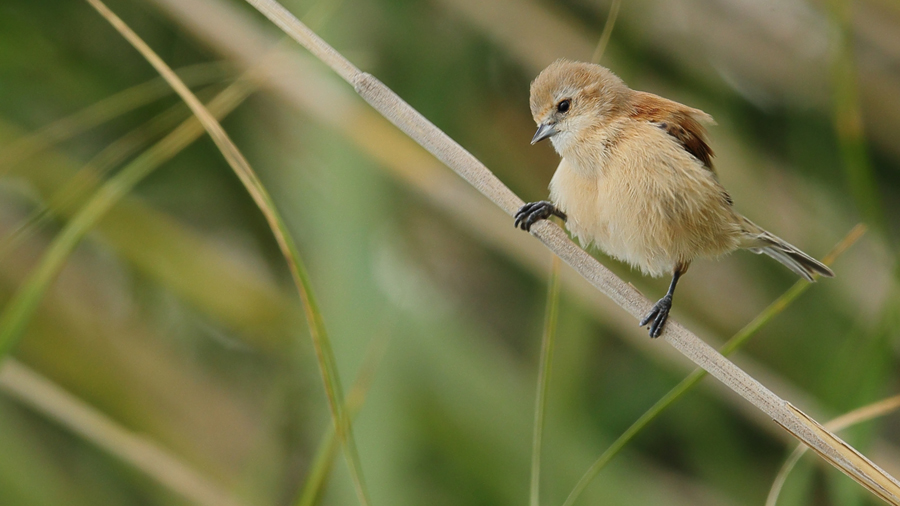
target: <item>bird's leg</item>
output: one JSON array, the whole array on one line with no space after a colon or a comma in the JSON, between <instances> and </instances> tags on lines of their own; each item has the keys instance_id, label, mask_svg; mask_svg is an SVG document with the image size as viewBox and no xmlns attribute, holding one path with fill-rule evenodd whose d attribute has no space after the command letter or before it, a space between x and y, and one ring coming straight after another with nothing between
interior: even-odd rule
<instances>
[{"instance_id":1,"label":"bird's leg","mask_svg":"<svg viewBox=\"0 0 900 506\"><path fill-rule=\"evenodd\" d=\"M649 330L649 334L651 338L657 338L661 333L664 325L667 320L669 312L672 306L672 300L675 288L681 275L687 271L687 267L679 263L675 267L669 288L665 296L659 300L640 322L640 326L644 326L651 322Z\"/></svg>"},{"instance_id":2,"label":"bird's leg","mask_svg":"<svg viewBox=\"0 0 900 506\"><path fill-rule=\"evenodd\" d=\"M566 214L561 211L548 201L538 201L523 205L518 211L515 216L514 226L526 231L530 231L531 226L536 222L554 215L565 221L567 220Z\"/></svg>"}]
</instances>

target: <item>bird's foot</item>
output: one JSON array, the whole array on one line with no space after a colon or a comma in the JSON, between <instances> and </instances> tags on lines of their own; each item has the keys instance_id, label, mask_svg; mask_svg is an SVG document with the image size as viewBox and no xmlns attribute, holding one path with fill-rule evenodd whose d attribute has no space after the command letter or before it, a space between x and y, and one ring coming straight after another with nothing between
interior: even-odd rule
<instances>
[{"instance_id":1,"label":"bird's foot","mask_svg":"<svg viewBox=\"0 0 900 506\"><path fill-rule=\"evenodd\" d=\"M550 202L546 200L524 204L518 211L515 216L514 226L520 228L525 231L530 231L531 226L535 223L540 220L546 219L554 215L559 217L565 222L568 216L557 208Z\"/></svg>"},{"instance_id":2,"label":"bird's foot","mask_svg":"<svg viewBox=\"0 0 900 506\"><path fill-rule=\"evenodd\" d=\"M664 325L667 320L672 304L672 296L668 294L660 299L638 324L642 327L651 322L649 330L649 334L651 338L657 338L661 333Z\"/></svg>"}]
</instances>

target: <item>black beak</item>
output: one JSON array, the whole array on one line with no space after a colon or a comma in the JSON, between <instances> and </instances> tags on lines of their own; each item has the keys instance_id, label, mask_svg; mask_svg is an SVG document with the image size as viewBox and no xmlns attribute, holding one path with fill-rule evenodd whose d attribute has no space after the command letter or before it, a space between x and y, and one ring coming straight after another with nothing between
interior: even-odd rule
<instances>
[{"instance_id":1,"label":"black beak","mask_svg":"<svg viewBox=\"0 0 900 506\"><path fill-rule=\"evenodd\" d=\"M550 137L558 132L555 127L555 124L551 123L542 123L538 128L531 142L532 145L546 138Z\"/></svg>"}]
</instances>

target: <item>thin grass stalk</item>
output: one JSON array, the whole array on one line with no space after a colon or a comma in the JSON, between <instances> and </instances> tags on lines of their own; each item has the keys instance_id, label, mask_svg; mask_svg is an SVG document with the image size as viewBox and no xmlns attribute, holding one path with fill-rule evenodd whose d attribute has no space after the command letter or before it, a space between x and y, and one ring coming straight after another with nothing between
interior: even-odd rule
<instances>
[{"instance_id":1,"label":"thin grass stalk","mask_svg":"<svg viewBox=\"0 0 900 506\"><path fill-rule=\"evenodd\" d=\"M656 402L617 438L588 469L577 483L562 506L572 506L590 483L602 470L616 456L652 421L698 384L708 373L702 369L697 369L692 372ZM720 349L721 353L726 356L741 348L747 341L776 316L785 310L801 295L813 285L803 280L799 280L725 343ZM865 233L866 227L859 223L822 259L823 263L830 265Z\"/></svg>"},{"instance_id":2,"label":"thin grass stalk","mask_svg":"<svg viewBox=\"0 0 900 506\"><path fill-rule=\"evenodd\" d=\"M315 506L320 498L328 479L339 444L332 425L323 437L316 451L310 470L293 506ZM379 337L374 338L367 350L359 374L347 393L345 412L352 421L361 409L373 381L379 365L386 351L390 335L386 332Z\"/></svg>"},{"instance_id":3,"label":"thin grass stalk","mask_svg":"<svg viewBox=\"0 0 900 506\"><path fill-rule=\"evenodd\" d=\"M553 354L555 344L557 325L560 290L560 274L561 262L558 257L553 256L548 286L538 377L534 413L530 491L529 506L540 506L540 481L542 438L551 373Z\"/></svg>"},{"instance_id":4,"label":"thin grass stalk","mask_svg":"<svg viewBox=\"0 0 900 506\"><path fill-rule=\"evenodd\" d=\"M0 370L0 387L5 393L130 465L177 495L198 506L246 506L242 502L210 481L177 457L150 440L123 427L83 401L22 364L10 358L4 361Z\"/></svg>"},{"instance_id":5,"label":"thin grass stalk","mask_svg":"<svg viewBox=\"0 0 900 506\"><path fill-rule=\"evenodd\" d=\"M622 0L613 0L604 28L595 50L591 59L592 63L599 63L605 51L612 34L618 15L621 6Z\"/></svg>"},{"instance_id":6,"label":"thin grass stalk","mask_svg":"<svg viewBox=\"0 0 900 506\"><path fill-rule=\"evenodd\" d=\"M838 431L848 428L854 425L875 419L900 409L900 395L898 395L864 406L840 416L828 422L824 425L831 430ZM788 476L808 449L806 445L798 445L792 452L776 476L766 500L766 506L775 506Z\"/></svg>"},{"instance_id":7,"label":"thin grass stalk","mask_svg":"<svg viewBox=\"0 0 900 506\"><path fill-rule=\"evenodd\" d=\"M29 275L0 315L0 359L6 356L17 343L47 288L62 268L69 255L88 231L92 229L99 219L139 182L161 164L175 156L203 133L202 125L195 118L187 120L156 144L139 156L103 185L55 238L42 257L38 265ZM216 115L225 115L245 99L251 90L248 82L238 81L212 100L209 107Z\"/></svg>"},{"instance_id":8,"label":"thin grass stalk","mask_svg":"<svg viewBox=\"0 0 900 506\"><path fill-rule=\"evenodd\" d=\"M352 434L352 428L344 411L344 401L335 359L308 273L296 247L272 199L244 157L221 126L177 76L139 36L99 0L86 0L160 73L192 110L239 178L264 215L287 262L304 307L335 429L344 449L347 463L359 502L364 506L369 504L368 494L362 476L360 461Z\"/></svg>"},{"instance_id":9,"label":"thin grass stalk","mask_svg":"<svg viewBox=\"0 0 900 506\"><path fill-rule=\"evenodd\" d=\"M360 71L274 0L246 0L350 83L361 97L404 132L442 161L510 215L525 203L479 161L372 75ZM900 483L831 432L825 430L813 419L765 387L676 321L670 319L663 333L663 339L769 416L784 429L817 450L823 458L878 496L892 504L900 505ZM608 297L637 319L644 315L653 306L651 302L572 242L563 230L552 222L540 221L530 232Z\"/></svg>"}]
</instances>

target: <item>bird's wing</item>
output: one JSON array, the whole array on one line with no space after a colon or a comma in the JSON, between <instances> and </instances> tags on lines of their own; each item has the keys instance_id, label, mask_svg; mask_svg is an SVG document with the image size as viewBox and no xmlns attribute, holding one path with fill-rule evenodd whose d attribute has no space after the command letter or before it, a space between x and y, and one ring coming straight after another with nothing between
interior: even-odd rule
<instances>
[{"instance_id":1,"label":"bird's wing","mask_svg":"<svg viewBox=\"0 0 900 506\"><path fill-rule=\"evenodd\" d=\"M691 108L670 100L645 92L635 92L631 116L635 119L654 123L673 137L693 156L702 163L705 167L714 172L712 161L714 154L707 141L705 128L702 123L714 123L712 117L698 109Z\"/></svg>"}]
</instances>

